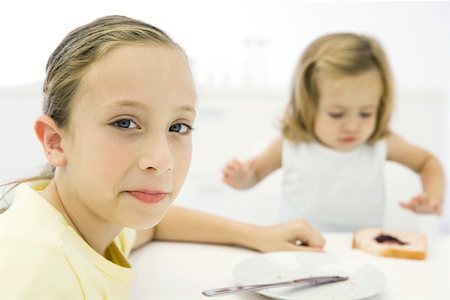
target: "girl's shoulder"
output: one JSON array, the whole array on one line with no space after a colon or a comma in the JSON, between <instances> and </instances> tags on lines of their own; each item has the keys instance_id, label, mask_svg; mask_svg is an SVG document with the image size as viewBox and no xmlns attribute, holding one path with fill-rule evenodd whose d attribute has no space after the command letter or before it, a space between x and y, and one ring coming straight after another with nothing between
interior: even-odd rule
<instances>
[{"instance_id":1,"label":"girl's shoulder","mask_svg":"<svg viewBox=\"0 0 450 300\"><path fill-rule=\"evenodd\" d=\"M4 250L7 245L13 256L23 256L19 253L28 253L38 261L46 261L46 258L57 257L57 253L64 257L62 249L70 228L60 213L49 203L28 183L22 183L13 190L12 202L9 208L0 215L0 244Z\"/></svg>"},{"instance_id":2,"label":"girl's shoulder","mask_svg":"<svg viewBox=\"0 0 450 300\"><path fill-rule=\"evenodd\" d=\"M3 286L0 290L0 299L38 299L43 298L73 299L77 297L82 297L82 293L76 292L81 290L73 273L67 259L62 251L57 247L52 247L38 242L34 239L12 239L4 236L0 238L1 249L0 252L0 282L9 284ZM66 293L71 290L71 294Z\"/></svg>"}]
</instances>

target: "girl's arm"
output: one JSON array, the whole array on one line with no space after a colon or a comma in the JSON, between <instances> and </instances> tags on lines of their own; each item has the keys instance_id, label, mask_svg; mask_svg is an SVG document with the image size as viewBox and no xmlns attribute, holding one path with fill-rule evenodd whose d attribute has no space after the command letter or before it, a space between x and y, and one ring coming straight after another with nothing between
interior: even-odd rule
<instances>
[{"instance_id":1,"label":"girl's arm","mask_svg":"<svg viewBox=\"0 0 450 300\"><path fill-rule=\"evenodd\" d=\"M282 136L278 136L266 149L265 151L258 155L255 159L255 178L257 182L261 181L263 179L267 176L274 171L278 169L282 166L282 144L283 140Z\"/></svg>"},{"instance_id":2,"label":"girl's arm","mask_svg":"<svg viewBox=\"0 0 450 300\"><path fill-rule=\"evenodd\" d=\"M429 152L413 144L409 143L397 134L391 133L388 139L387 159L391 161L397 162L409 168L419 174L421 178L424 193L414 197L408 202L400 204L404 207L419 213L435 213L441 215L442 211L444 196L444 174L443 167L435 156Z\"/></svg>"},{"instance_id":3,"label":"girl's arm","mask_svg":"<svg viewBox=\"0 0 450 300\"><path fill-rule=\"evenodd\" d=\"M241 162L235 159L227 163L223 170L223 182L236 189L247 189L255 185L271 173L281 167L282 145L282 137L280 136L275 139L263 152L254 158L246 162Z\"/></svg>"},{"instance_id":4,"label":"girl's arm","mask_svg":"<svg viewBox=\"0 0 450 300\"><path fill-rule=\"evenodd\" d=\"M305 250L320 251L323 247L325 242L321 235L305 222L301 220L265 227L248 224L228 219L207 213L180 207L173 206L168 209L167 213L159 224L153 229L139 232L135 248L144 244L152 239L157 240L193 242L234 245L248 248L263 252L286 250ZM302 241L302 246L298 246L298 241Z\"/></svg>"}]
</instances>

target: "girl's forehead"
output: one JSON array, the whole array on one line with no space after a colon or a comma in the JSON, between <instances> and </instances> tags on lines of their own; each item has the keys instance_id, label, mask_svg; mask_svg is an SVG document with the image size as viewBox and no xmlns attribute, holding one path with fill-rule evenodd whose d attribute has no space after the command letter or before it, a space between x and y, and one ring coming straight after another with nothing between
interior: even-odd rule
<instances>
[{"instance_id":1,"label":"girl's forehead","mask_svg":"<svg viewBox=\"0 0 450 300\"><path fill-rule=\"evenodd\" d=\"M347 83L349 84L353 83L357 83L361 81L371 81L371 83L381 83L381 76L380 71L374 67L354 74L352 73L340 73L334 72L327 70L320 70L317 74L317 81L320 83L324 82L328 83L339 84Z\"/></svg>"},{"instance_id":2,"label":"girl's forehead","mask_svg":"<svg viewBox=\"0 0 450 300\"><path fill-rule=\"evenodd\" d=\"M375 69L371 69L354 75L334 75L322 73L317 76L317 80L318 86L321 92L324 90L332 90L336 91L348 89L350 93L352 89L362 88L369 89L377 89L382 88L382 80L379 71Z\"/></svg>"},{"instance_id":3,"label":"girl's forehead","mask_svg":"<svg viewBox=\"0 0 450 300\"><path fill-rule=\"evenodd\" d=\"M159 96L162 97L178 95L185 95L185 97L194 97L194 87L191 75L187 61L183 54L178 50L166 46L150 45L142 45L122 46L112 50L89 68L83 77L80 84L80 93L91 93L100 98L108 97L109 95L141 98L147 95Z\"/></svg>"},{"instance_id":4,"label":"girl's forehead","mask_svg":"<svg viewBox=\"0 0 450 300\"><path fill-rule=\"evenodd\" d=\"M323 75L318 77L318 85L320 97L319 102L320 105L346 106L377 106L381 98L383 88L381 78L378 71L374 69L356 75L346 76L331 76Z\"/></svg>"},{"instance_id":5,"label":"girl's forehead","mask_svg":"<svg viewBox=\"0 0 450 300\"><path fill-rule=\"evenodd\" d=\"M133 76L131 72L140 73L144 72L151 73L167 73L176 67L178 71L188 71L189 67L186 58L180 50L168 46L149 43L143 44L133 44L116 46L92 64L87 70L84 77L94 76L98 74L103 75L107 74L109 77L116 76Z\"/></svg>"}]
</instances>

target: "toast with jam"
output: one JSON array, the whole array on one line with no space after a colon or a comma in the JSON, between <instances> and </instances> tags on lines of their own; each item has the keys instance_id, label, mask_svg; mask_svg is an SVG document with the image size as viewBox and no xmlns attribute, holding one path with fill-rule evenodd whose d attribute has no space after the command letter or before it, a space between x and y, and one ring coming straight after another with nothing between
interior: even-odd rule
<instances>
[{"instance_id":1,"label":"toast with jam","mask_svg":"<svg viewBox=\"0 0 450 300\"><path fill-rule=\"evenodd\" d=\"M376 228L363 228L355 232L353 236L353 248L362 250L368 253L379 256L388 257L402 258L422 260L426 258L427 252L427 246L426 235L419 233L395 231Z\"/></svg>"}]
</instances>

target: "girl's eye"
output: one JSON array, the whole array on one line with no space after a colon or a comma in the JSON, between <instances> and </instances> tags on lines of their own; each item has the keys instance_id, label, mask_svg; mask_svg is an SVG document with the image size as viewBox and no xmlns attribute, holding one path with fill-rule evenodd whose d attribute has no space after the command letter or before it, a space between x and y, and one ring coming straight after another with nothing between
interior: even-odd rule
<instances>
[{"instance_id":1,"label":"girl's eye","mask_svg":"<svg viewBox=\"0 0 450 300\"><path fill-rule=\"evenodd\" d=\"M330 117L337 119L340 118L344 116L344 113L342 112L336 113L334 112L330 112L328 113Z\"/></svg>"},{"instance_id":2,"label":"girl's eye","mask_svg":"<svg viewBox=\"0 0 450 300\"><path fill-rule=\"evenodd\" d=\"M130 119L119 119L121 120L114 121L112 124L117 127L123 129L134 129L138 128L138 127L135 122Z\"/></svg>"},{"instance_id":3,"label":"girl's eye","mask_svg":"<svg viewBox=\"0 0 450 300\"><path fill-rule=\"evenodd\" d=\"M360 115L362 118L368 118L372 116L374 114L371 112L361 112Z\"/></svg>"},{"instance_id":4,"label":"girl's eye","mask_svg":"<svg viewBox=\"0 0 450 300\"><path fill-rule=\"evenodd\" d=\"M176 132L182 134L189 134L191 132L192 128L192 127L186 124L181 123L177 123L177 124L172 125L169 130L169 131Z\"/></svg>"}]
</instances>

